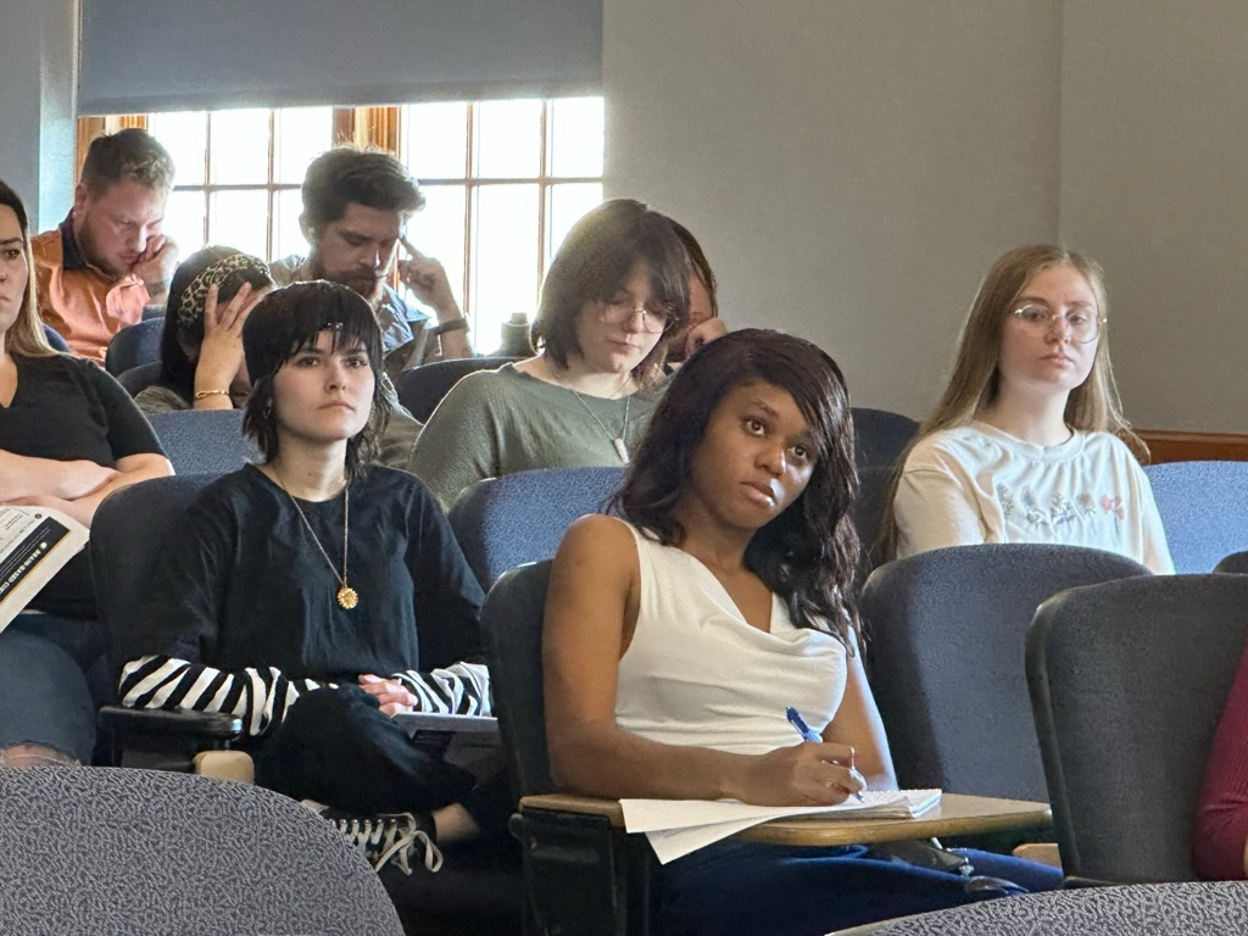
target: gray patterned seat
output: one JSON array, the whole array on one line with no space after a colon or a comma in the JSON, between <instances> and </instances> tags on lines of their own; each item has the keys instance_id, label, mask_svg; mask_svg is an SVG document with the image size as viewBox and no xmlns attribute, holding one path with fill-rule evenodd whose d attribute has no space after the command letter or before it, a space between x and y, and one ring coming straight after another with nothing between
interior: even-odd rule
<instances>
[{"instance_id":1,"label":"gray patterned seat","mask_svg":"<svg viewBox=\"0 0 1248 936\"><path fill-rule=\"evenodd\" d=\"M1239 936L1248 931L1248 882L1187 882L1059 891L988 901L910 918L870 930L876 936L996 936L1003 933L1013 936L1182 936Z\"/></svg>"},{"instance_id":2,"label":"gray patterned seat","mask_svg":"<svg viewBox=\"0 0 1248 936\"><path fill-rule=\"evenodd\" d=\"M292 800L263 789L175 773L105 768L37 768L0 770L0 931L8 936L49 933L124 936L139 934L190 934L216 936L265 933L402 935L403 931L387 893L367 863L334 828Z\"/></svg>"}]
</instances>

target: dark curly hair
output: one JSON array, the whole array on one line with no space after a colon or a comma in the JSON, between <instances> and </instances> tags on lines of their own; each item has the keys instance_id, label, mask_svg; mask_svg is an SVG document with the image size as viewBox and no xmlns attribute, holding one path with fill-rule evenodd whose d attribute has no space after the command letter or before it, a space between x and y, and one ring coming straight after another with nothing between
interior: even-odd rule
<instances>
[{"instance_id":1,"label":"dark curly hair","mask_svg":"<svg viewBox=\"0 0 1248 936\"><path fill-rule=\"evenodd\" d=\"M788 391L809 426L816 450L812 476L804 492L780 515L755 532L745 552L745 565L786 602L793 624L831 633L853 652L850 632L859 635L859 619L851 592L860 546L851 513L858 492L853 429L846 385L836 362L812 342L770 330L741 329L706 345L674 374L622 486L612 499L609 507L666 545L680 545L686 533L673 510L691 484L690 464L717 406L737 386L762 381Z\"/></svg>"},{"instance_id":2,"label":"dark curly hair","mask_svg":"<svg viewBox=\"0 0 1248 936\"><path fill-rule=\"evenodd\" d=\"M296 283L266 295L252 310L243 328L244 352L253 387L244 414L243 431L255 440L266 463L278 455L279 439L273 408L273 379L279 369L301 351L314 345L321 331L334 331L334 350L344 341L358 340L363 346L376 379L370 418L364 428L347 442L346 469L348 477L362 476L366 465L375 458L377 442L389 419L391 409L381 376L382 350L380 329L369 303L347 287L325 281Z\"/></svg>"}]
</instances>

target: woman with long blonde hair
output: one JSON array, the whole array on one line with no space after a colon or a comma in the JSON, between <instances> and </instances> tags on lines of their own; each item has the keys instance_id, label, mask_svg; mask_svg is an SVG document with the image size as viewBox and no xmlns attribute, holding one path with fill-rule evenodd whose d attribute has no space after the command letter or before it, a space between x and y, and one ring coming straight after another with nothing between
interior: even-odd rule
<instances>
[{"instance_id":1,"label":"woman with long blonde hair","mask_svg":"<svg viewBox=\"0 0 1248 936\"><path fill-rule=\"evenodd\" d=\"M1041 243L1017 248L999 257L982 281L963 328L953 373L940 403L907 454L894 485L887 554L902 557L937 548L985 542L1054 542L1098 548L1126 555L1163 574L1174 570L1149 483L1134 453L1147 451L1122 415L1110 362L1106 291L1101 267L1088 255Z\"/></svg>"},{"instance_id":2,"label":"woman with long blonde hair","mask_svg":"<svg viewBox=\"0 0 1248 936\"><path fill-rule=\"evenodd\" d=\"M143 480L173 473L149 425L124 389L93 362L53 351L39 317L28 217L19 196L0 181L0 504L57 510L90 527L98 504L112 491ZM96 707L111 696L102 635L96 622L93 582L87 553L81 552L63 567L0 635L0 767L91 761Z\"/></svg>"}]
</instances>

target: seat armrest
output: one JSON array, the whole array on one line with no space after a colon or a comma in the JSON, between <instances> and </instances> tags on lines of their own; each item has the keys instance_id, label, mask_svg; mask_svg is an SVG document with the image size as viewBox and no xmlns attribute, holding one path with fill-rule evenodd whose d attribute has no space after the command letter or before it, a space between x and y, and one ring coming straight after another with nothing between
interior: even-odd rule
<instances>
[{"instance_id":1,"label":"seat armrest","mask_svg":"<svg viewBox=\"0 0 1248 936\"><path fill-rule=\"evenodd\" d=\"M618 800L604 799L560 793L527 795L520 799L520 811L537 810L572 813L582 815L600 816L606 818L612 827L624 829L624 820L622 808Z\"/></svg>"},{"instance_id":2,"label":"seat armrest","mask_svg":"<svg viewBox=\"0 0 1248 936\"><path fill-rule=\"evenodd\" d=\"M525 795L508 825L513 836L520 842L528 903L528 917L533 933L610 933L619 936L648 936L653 930L658 908L657 891L652 885L653 851L644 835L626 833L619 801L560 794Z\"/></svg>"},{"instance_id":3,"label":"seat armrest","mask_svg":"<svg viewBox=\"0 0 1248 936\"><path fill-rule=\"evenodd\" d=\"M243 735L243 722L239 716L223 713L214 713L136 709L121 706L106 706L99 710L98 724L104 731L117 735L175 736L199 738L219 742L227 742L236 740Z\"/></svg>"}]
</instances>

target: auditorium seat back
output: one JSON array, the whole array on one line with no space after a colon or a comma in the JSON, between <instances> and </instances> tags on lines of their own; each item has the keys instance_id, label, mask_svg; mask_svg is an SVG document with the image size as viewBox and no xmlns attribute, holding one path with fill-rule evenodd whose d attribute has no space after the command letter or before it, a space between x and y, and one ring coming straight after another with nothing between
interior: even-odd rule
<instances>
[{"instance_id":1,"label":"auditorium seat back","mask_svg":"<svg viewBox=\"0 0 1248 936\"><path fill-rule=\"evenodd\" d=\"M1248 551L1233 553L1220 560L1213 570L1216 572L1228 573L1235 574L1248 574Z\"/></svg>"},{"instance_id":2,"label":"auditorium seat back","mask_svg":"<svg viewBox=\"0 0 1248 936\"><path fill-rule=\"evenodd\" d=\"M69 353L71 349L63 336L55 329L51 325L44 324L43 326L46 337L53 350L63 353Z\"/></svg>"},{"instance_id":3,"label":"auditorium seat back","mask_svg":"<svg viewBox=\"0 0 1248 936\"><path fill-rule=\"evenodd\" d=\"M26 770L0 770L0 932L84 934L195 933L346 933L359 931L363 920L372 936L403 936L402 926L378 876L340 832L294 800L258 787L176 773L133 769L44 767Z\"/></svg>"},{"instance_id":4,"label":"auditorium seat back","mask_svg":"<svg viewBox=\"0 0 1248 936\"><path fill-rule=\"evenodd\" d=\"M1046 601L1037 613L1027 641L1027 672L1063 866L1067 874L1119 882L1194 880L1190 857L1196 808L1213 735L1239 665L1248 631L1248 577L1211 575L1140 577L1066 591Z\"/></svg>"},{"instance_id":5,"label":"auditorium seat back","mask_svg":"<svg viewBox=\"0 0 1248 936\"><path fill-rule=\"evenodd\" d=\"M1055 593L1071 587L1148 574L1146 567L1116 554L1077 547L1042 544L987 544L935 550L888 563L875 570L864 587L860 607L867 629L871 682L887 731L901 787L937 787L953 792L1045 801L1047 795L1026 686L1024 658L1025 637L1038 604Z\"/></svg>"},{"instance_id":6,"label":"auditorium seat back","mask_svg":"<svg viewBox=\"0 0 1248 936\"><path fill-rule=\"evenodd\" d=\"M851 410L855 433L855 460L859 469L870 467L894 468L897 462L918 431L918 423L903 415L888 411L854 406Z\"/></svg>"},{"instance_id":7,"label":"auditorium seat back","mask_svg":"<svg viewBox=\"0 0 1248 936\"><path fill-rule=\"evenodd\" d=\"M404 371L395 381L399 402L421 423L427 422L440 401L460 379L470 373L480 370L494 369L521 358L500 356L496 357L478 357L437 361Z\"/></svg>"},{"instance_id":8,"label":"auditorium seat back","mask_svg":"<svg viewBox=\"0 0 1248 936\"><path fill-rule=\"evenodd\" d=\"M164 318L149 318L121 329L111 340L106 351L105 368L111 374L116 376L134 367L160 360L160 345L164 322Z\"/></svg>"},{"instance_id":9,"label":"auditorium seat back","mask_svg":"<svg viewBox=\"0 0 1248 936\"><path fill-rule=\"evenodd\" d=\"M624 479L624 467L563 468L523 471L477 482L463 491L449 512L449 519L466 558L484 589L488 589L504 571L519 565L553 557L568 527L581 516L601 511L607 499Z\"/></svg>"},{"instance_id":10,"label":"auditorium seat back","mask_svg":"<svg viewBox=\"0 0 1248 936\"><path fill-rule=\"evenodd\" d=\"M1229 553L1248 550L1248 462L1214 461L1194 461L1156 464L1145 467L1165 530L1176 571L1181 574L1210 572Z\"/></svg>"},{"instance_id":11,"label":"auditorium seat back","mask_svg":"<svg viewBox=\"0 0 1248 936\"><path fill-rule=\"evenodd\" d=\"M136 397L141 391L156 383L160 376L162 365L157 361L130 368L117 375L117 380L132 397Z\"/></svg>"},{"instance_id":12,"label":"auditorium seat back","mask_svg":"<svg viewBox=\"0 0 1248 936\"><path fill-rule=\"evenodd\" d=\"M253 441L242 433L243 410L184 410L152 415L149 420L177 474L221 474L236 470L248 463L259 460L259 450Z\"/></svg>"},{"instance_id":13,"label":"auditorium seat back","mask_svg":"<svg viewBox=\"0 0 1248 936\"><path fill-rule=\"evenodd\" d=\"M149 591L150 580L161 552L182 514L204 487L216 479L217 475L182 475L139 482L108 495L96 511L88 544L96 593L97 613L111 647ZM123 662L113 659L114 666Z\"/></svg>"},{"instance_id":14,"label":"auditorium seat back","mask_svg":"<svg viewBox=\"0 0 1248 936\"><path fill-rule=\"evenodd\" d=\"M506 572L491 589L482 611L482 629L496 695L495 702L503 744L508 753L513 789L517 799L528 794L553 792L545 730L542 661L542 629L546 596L552 563L549 559Z\"/></svg>"}]
</instances>

